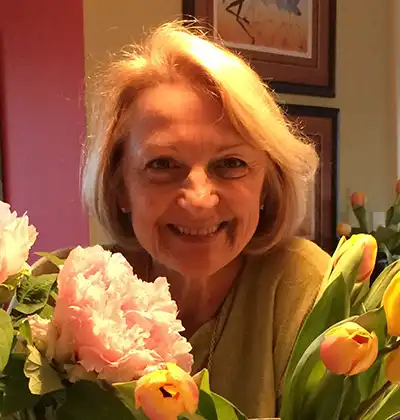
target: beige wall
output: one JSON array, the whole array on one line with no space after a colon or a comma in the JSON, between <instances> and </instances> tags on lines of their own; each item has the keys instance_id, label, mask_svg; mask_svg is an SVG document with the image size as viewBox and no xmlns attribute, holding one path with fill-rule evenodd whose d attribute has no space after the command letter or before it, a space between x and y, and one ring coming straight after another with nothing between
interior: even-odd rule
<instances>
[{"instance_id":1,"label":"beige wall","mask_svg":"<svg viewBox=\"0 0 400 420\"><path fill-rule=\"evenodd\" d=\"M166 21L176 19L181 16L181 0L115 0L111 2L103 0L84 0L85 65L87 90L86 99L88 106L88 118L90 118L91 93L92 89L91 77L112 55L117 53L127 45L139 41L143 32ZM90 227L90 243L101 243L107 241L107 237L97 223L91 220Z\"/></svg>"},{"instance_id":2,"label":"beige wall","mask_svg":"<svg viewBox=\"0 0 400 420\"><path fill-rule=\"evenodd\" d=\"M349 213L347 195L349 191L361 190L368 194L368 205L371 211L384 211L393 199L393 185L396 179L397 167L395 77L394 67L395 51L393 16L399 0L337 0L337 98L320 98L289 95L282 95L282 100L291 103L336 107L340 109L339 188L340 219L348 219ZM143 31L162 22L180 17L181 0L115 0L111 2L95 0L84 0L86 66L87 76L91 75L96 66L108 59L110 53L118 52L124 45L139 40ZM91 230L91 241L96 242L104 240L103 232L92 223ZM90 80L88 80L88 100L90 103Z\"/></svg>"}]
</instances>

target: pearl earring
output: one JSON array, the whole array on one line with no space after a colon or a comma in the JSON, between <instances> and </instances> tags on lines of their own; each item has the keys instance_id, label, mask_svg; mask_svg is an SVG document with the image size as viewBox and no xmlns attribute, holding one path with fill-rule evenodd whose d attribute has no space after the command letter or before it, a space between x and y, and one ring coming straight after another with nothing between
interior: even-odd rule
<instances>
[{"instance_id":1,"label":"pearl earring","mask_svg":"<svg viewBox=\"0 0 400 420\"><path fill-rule=\"evenodd\" d=\"M264 206L263 202L260 206L260 211L263 211L264 210Z\"/></svg>"}]
</instances>

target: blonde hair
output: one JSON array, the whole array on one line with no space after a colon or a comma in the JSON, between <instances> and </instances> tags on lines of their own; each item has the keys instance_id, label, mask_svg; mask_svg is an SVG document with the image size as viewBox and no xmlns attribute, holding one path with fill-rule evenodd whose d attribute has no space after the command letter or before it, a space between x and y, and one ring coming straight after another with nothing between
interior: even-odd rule
<instances>
[{"instance_id":1,"label":"blonde hair","mask_svg":"<svg viewBox=\"0 0 400 420\"><path fill-rule=\"evenodd\" d=\"M101 106L94 116L97 126L87 143L82 186L83 200L90 213L95 216L117 244L126 249L138 248L129 215L122 212L119 203L119 195L123 186L121 166L122 144L129 134L132 105L142 90L161 83L172 83L184 80L218 98L228 118L244 140L265 151L269 159L270 167L266 175L264 208L260 215L260 220L256 233L244 251L254 253L265 252L295 234L304 218L309 185L313 182L318 163L318 157L313 146L297 135L274 100L271 91L245 61L222 46L207 39L203 31L193 26L189 29L182 23L172 22L157 28L140 46L134 46L132 52L126 52L124 58L111 64L104 76L100 92Z\"/></svg>"}]
</instances>

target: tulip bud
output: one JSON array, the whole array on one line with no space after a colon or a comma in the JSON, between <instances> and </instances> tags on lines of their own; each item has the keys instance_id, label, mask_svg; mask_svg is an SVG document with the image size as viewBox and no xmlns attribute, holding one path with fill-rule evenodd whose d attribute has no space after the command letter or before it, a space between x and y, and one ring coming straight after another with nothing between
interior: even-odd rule
<instances>
[{"instance_id":1,"label":"tulip bud","mask_svg":"<svg viewBox=\"0 0 400 420\"><path fill-rule=\"evenodd\" d=\"M343 374L347 376L355 375L365 371L373 364L377 357L378 353L378 338L374 332L370 333L358 324L353 322L347 322L334 328L325 334L325 338L320 347L320 352L322 361L328 370L335 374L339 375Z\"/></svg>"},{"instance_id":2,"label":"tulip bud","mask_svg":"<svg viewBox=\"0 0 400 420\"><path fill-rule=\"evenodd\" d=\"M364 206L366 201L366 198L365 193L361 192L356 192L351 195L351 202L352 206Z\"/></svg>"},{"instance_id":3,"label":"tulip bud","mask_svg":"<svg viewBox=\"0 0 400 420\"><path fill-rule=\"evenodd\" d=\"M387 325L388 333L393 336L400 336L400 271L393 278L384 293L382 301L387 321Z\"/></svg>"},{"instance_id":4,"label":"tulip bud","mask_svg":"<svg viewBox=\"0 0 400 420\"><path fill-rule=\"evenodd\" d=\"M389 353L385 362L385 376L387 380L393 383L398 384L400 385L400 348L397 348L397 349Z\"/></svg>"},{"instance_id":5,"label":"tulip bud","mask_svg":"<svg viewBox=\"0 0 400 420\"><path fill-rule=\"evenodd\" d=\"M374 269L376 261L377 251L377 242L375 238L371 235L367 234L357 234L352 236L344 242L335 255L335 258L333 262L333 266L335 267L341 259L345 259L347 254L352 247L359 246L363 246L363 251L356 281L361 282L365 281L369 279ZM340 262L343 263L344 261Z\"/></svg>"},{"instance_id":6,"label":"tulip bud","mask_svg":"<svg viewBox=\"0 0 400 420\"><path fill-rule=\"evenodd\" d=\"M151 420L166 420L178 418L181 413L189 413L194 414L197 409L199 397L199 391L192 377L186 372L176 365L168 362L165 369L155 370L145 375L138 380L135 390L135 401L137 409L141 407L146 416Z\"/></svg>"},{"instance_id":7,"label":"tulip bud","mask_svg":"<svg viewBox=\"0 0 400 420\"><path fill-rule=\"evenodd\" d=\"M337 232L338 236L342 236L349 237L351 234L352 229L350 225L346 223L339 223L337 227Z\"/></svg>"}]
</instances>

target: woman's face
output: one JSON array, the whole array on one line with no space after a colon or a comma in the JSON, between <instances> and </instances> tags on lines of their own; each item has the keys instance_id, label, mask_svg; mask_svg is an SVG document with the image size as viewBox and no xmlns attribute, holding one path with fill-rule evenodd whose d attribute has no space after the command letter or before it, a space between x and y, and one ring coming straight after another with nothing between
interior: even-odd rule
<instances>
[{"instance_id":1,"label":"woman's face","mask_svg":"<svg viewBox=\"0 0 400 420\"><path fill-rule=\"evenodd\" d=\"M139 242L158 262L188 277L205 276L213 274L234 260L250 240L256 230L259 218L261 198L266 166L266 156L264 152L253 147L242 139L223 115L221 105L184 84L163 84L144 91L136 101L130 135L124 148L123 174L125 193L122 199L122 207L129 208L134 231Z\"/></svg>"}]
</instances>

